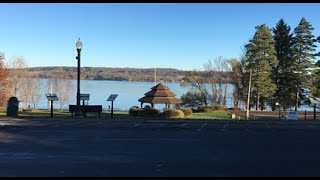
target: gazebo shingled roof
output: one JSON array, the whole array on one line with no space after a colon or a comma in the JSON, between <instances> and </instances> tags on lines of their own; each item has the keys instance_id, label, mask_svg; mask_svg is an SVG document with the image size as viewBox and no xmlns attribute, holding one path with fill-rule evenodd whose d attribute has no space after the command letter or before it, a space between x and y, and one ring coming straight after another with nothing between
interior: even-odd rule
<instances>
[{"instance_id":1,"label":"gazebo shingled roof","mask_svg":"<svg viewBox=\"0 0 320 180\"><path fill-rule=\"evenodd\" d=\"M146 95L138 100L138 101L142 103L151 103L152 107L153 105L154 104L181 104L182 102L181 100L175 97L177 95L170 91L168 87L161 83L160 83L155 86L151 88L152 89L143 95Z\"/></svg>"}]
</instances>

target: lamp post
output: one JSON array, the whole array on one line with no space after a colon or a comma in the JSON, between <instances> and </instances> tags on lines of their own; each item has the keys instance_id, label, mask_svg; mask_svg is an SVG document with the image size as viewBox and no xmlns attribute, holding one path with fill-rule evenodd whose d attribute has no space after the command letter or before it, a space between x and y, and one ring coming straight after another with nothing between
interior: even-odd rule
<instances>
[{"instance_id":1,"label":"lamp post","mask_svg":"<svg viewBox=\"0 0 320 180\"><path fill-rule=\"evenodd\" d=\"M81 44L80 38L79 38L76 44L77 54L77 55L76 59L78 60L77 75L77 99L75 115L73 116L78 117L83 117L83 114L81 110L80 103L80 55L82 47L82 42Z\"/></svg>"},{"instance_id":2,"label":"lamp post","mask_svg":"<svg viewBox=\"0 0 320 180\"><path fill-rule=\"evenodd\" d=\"M252 73L252 69L250 69L249 76L249 84L247 98L247 102L246 115L246 119L249 120L249 113L250 109L249 111L250 107L250 97L251 83Z\"/></svg>"},{"instance_id":3,"label":"lamp post","mask_svg":"<svg viewBox=\"0 0 320 180\"><path fill-rule=\"evenodd\" d=\"M278 107L279 111L279 121L280 119L280 115L281 117L280 112L281 108L280 110L280 104L277 102L274 104Z\"/></svg>"}]
</instances>

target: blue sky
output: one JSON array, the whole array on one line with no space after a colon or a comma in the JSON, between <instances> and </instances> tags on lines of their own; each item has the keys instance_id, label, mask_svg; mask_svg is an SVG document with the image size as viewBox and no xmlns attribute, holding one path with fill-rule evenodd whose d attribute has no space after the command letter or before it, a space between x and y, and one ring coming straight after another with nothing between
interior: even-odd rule
<instances>
[{"instance_id":1,"label":"blue sky","mask_svg":"<svg viewBox=\"0 0 320 180\"><path fill-rule=\"evenodd\" d=\"M30 67L41 66L77 66L75 44L79 36L83 44L83 49L81 55L81 66L106 67L161 68L176 68L182 70L202 69L204 63L219 56L227 58L238 58L242 53L241 48L253 35L255 31L255 26L265 23L269 28L274 27L281 17L294 30L303 16L314 26L314 36L320 36L320 3L269 3L265 4L261 3L173 3L69 3L46 3L20 3L0 3L1 26L0 31L0 52L4 52L7 62L17 57L24 57L28 63Z\"/></svg>"}]
</instances>

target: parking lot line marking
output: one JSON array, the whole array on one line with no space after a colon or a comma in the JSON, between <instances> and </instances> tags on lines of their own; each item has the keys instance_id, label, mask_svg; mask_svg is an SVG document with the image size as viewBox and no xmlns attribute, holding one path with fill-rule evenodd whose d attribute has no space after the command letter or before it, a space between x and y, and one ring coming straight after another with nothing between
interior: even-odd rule
<instances>
[{"instance_id":1,"label":"parking lot line marking","mask_svg":"<svg viewBox=\"0 0 320 180\"><path fill-rule=\"evenodd\" d=\"M201 129L202 128L207 125L209 124L207 123L205 123L201 125Z\"/></svg>"},{"instance_id":2,"label":"parking lot line marking","mask_svg":"<svg viewBox=\"0 0 320 180\"><path fill-rule=\"evenodd\" d=\"M181 124L180 127L183 127L187 125L189 123L183 123L185 124Z\"/></svg>"},{"instance_id":3,"label":"parking lot line marking","mask_svg":"<svg viewBox=\"0 0 320 180\"><path fill-rule=\"evenodd\" d=\"M143 124L141 123L136 123L135 122L134 127L137 127Z\"/></svg>"},{"instance_id":4,"label":"parking lot line marking","mask_svg":"<svg viewBox=\"0 0 320 180\"><path fill-rule=\"evenodd\" d=\"M313 125L309 125L309 127L313 128L317 128L317 127Z\"/></svg>"},{"instance_id":5,"label":"parking lot line marking","mask_svg":"<svg viewBox=\"0 0 320 180\"><path fill-rule=\"evenodd\" d=\"M198 131L201 131L203 128L204 127L208 124L207 123L203 123L205 124L202 124L200 128L198 128Z\"/></svg>"},{"instance_id":6,"label":"parking lot line marking","mask_svg":"<svg viewBox=\"0 0 320 180\"><path fill-rule=\"evenodd\" d=\"M267 128L271 128L271 126L270 125L266 123L267 124L265 124Z\"/></svg>"},{"instance_id":7,"label":"parking lot line marking","mask_svg":"<svg viewBox=\"0 0 320 180\"><path fill-rule=\"evenodd\" d=\"M228 126L229 126L229 123L227 123L221 128L224 129Z\"/></svg>"},{"instance_id":8,"label":"parking lot line marking","mask_svg":"<svg viewBox=\"0 0 320 180\"><path fill-rule=\"evenodd\" d=\"M201 125L201 129L202 128L208 124L206 123L205 123Z\"/></svg>"}]
</instances>

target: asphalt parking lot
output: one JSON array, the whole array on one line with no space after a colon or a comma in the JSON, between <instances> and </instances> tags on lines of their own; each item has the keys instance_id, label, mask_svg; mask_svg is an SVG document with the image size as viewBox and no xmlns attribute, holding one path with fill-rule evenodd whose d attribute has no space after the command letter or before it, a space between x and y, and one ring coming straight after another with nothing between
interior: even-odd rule
<instances>
[{"instance_id":1,"label":"asphalt parking lot","mask_svg":"<svg viewBox=\"0 0 320 180\"><path fill-rule=\"evenodd\" d=\"M138 120L128 121L105 119L80 119L57 120L41 119L33 120L0 118L0 176L43 176L47 177L54 176L116 176L143 177L147 176L158 177L220 176L304 176L320 176L318 165L320 161L320 121L298 121L294 122L284 121L210 121L192 120L188 121L160 120Z\"/></svg>"}]
</instances>

